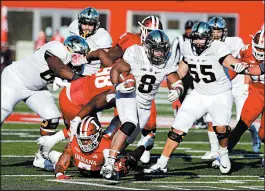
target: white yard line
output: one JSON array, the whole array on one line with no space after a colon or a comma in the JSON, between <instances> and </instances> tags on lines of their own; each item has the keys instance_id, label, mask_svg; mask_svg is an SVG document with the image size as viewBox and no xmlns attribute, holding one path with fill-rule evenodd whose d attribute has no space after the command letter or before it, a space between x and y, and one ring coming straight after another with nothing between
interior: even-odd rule
<instances>
[{"instance_id":1,"label":"white yard line","mask_svg":"<svg viewBox=\"0 0 265 191\"><path fill-rule=\"evenodd\" d=\"M77 182L73 181L59 180L47 180L45 181L57 182L70 184L74 184L85 185L95 186L107 188L113 188L125 190L147 190L149 189L133 188L129 187L125 187L110 185L106 185L93 183L87 182Z\"/></svg>"},{"instance_id":2,"label":"white yard line","mask_svg":"<svg viewBox=\"0 0 265 191\"><path fill-rule=\"evenodd\" d=\"M237 159L252 159L261 158L265 155L263 154L247 154L247 156L244 156L244 154L240 155L237 155L231 156L228 158ZM36 157L33 155L3 155L0 157L5 158L21 158ZM187 156L180 156L182 155L178 156L174 155L169 158L200 158L203 156L191 156L193 155ZM160 157L161 156L152 156L150 157L156 159Z\"/></svg>"},{"instance_id":3,"label":"white yard line","mask_svg":"<svg viewBox=\"0 0 265 191\"><path fill-rule=\"evenodd\" d=\"M255 190L264 190L264 186L237 186L235 187L248 189Z\"/></svg>"},{"instance_id":4,"label":"white yard line","mask_svg":"<svg viewBox=\"0 0 265 191\"><path fill-rule=\"evenodd\" d=\"M177 187L169 186L158 186L156 187L168 188L180 190L191 190L187 188L194 188L194 187L198 189L198 187L201 188L209 188L209 190L215 189L228 190L235 190L230 188L226 188L211 186L184 186L182 185Z\"/></svg>"},{"instance_id":5,"label":"white yard line","mask_svg":"<svg viewBox=\"0 0 265 191\"><path fill-rule=\"evenodd\" d=\"M197 178L257 178L260 176L244 175L209 175L173 175L176 176L186 177ZM112 180L100 179L91 178L87 179L79 178L73 178L75 179L70 179L73 180L77 181L80 180L87 180L91 181L100 182L102 181L107 182L118 183L119 181ZM23 174L15 174L13 175L0 175L3 176L8 176L13 177L20 176L24 177L45 176L55 176L53 175L49 175L45 174L41 175L37 175L27 174L29 175ZM140 182L159 183L175 183L175 181L133 181L136 182ZM255 181L264 181L262 180L252 180ZM251 180L244 180L247 181L253 181ZM148 175L149 178L152 175ZM219 181L221 181L220 179ZM241 181L240 179L239 181Z\"/></svg>"},{"instance_id":6,"label":"white yard line","mask_svg":"<svg viewBox=\"0 0 265 191\"><path fill-rule=\"evenodd\" d=\"M54 177L54 175L29 175L23 174L20 174L16 175L2 175L0 176L11 177Z\"/></svg>"}]
</instances>

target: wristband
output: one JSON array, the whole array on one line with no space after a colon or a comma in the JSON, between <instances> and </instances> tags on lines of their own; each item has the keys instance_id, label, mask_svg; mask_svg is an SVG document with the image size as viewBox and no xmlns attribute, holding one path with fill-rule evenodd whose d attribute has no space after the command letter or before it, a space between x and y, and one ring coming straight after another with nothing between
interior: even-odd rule
<instances>
[{"instance_id":1,"label":"wristband","mask_svg":"<svg viewBox=\"0 0 265 191\"><path fill-rule=\"evenodd\" d=\"M72 78L72 81L77 79L80 78L81 78L81 76L75 73Z\"/></svg>"}]
</instances>

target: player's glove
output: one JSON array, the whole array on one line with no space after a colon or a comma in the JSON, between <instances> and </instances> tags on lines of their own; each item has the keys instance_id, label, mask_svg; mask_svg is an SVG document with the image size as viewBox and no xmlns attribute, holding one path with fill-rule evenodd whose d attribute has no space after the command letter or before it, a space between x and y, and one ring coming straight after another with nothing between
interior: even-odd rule
<instances>
[{"instance_id":1,"label":"player's glove","mask_svg":"<svg viewBox=\"0 0 265 191\"><path fill-rule=\"evenodd\" d=\"M66 175L64 175L64 174L59 172L59 173L56 174L56 180L62 180L71 179L71 177Z\"/></svg>"},{"instance_id":2,"label":"player's glove","mask_svg":"<svg viewBox=\"0 0 265 191\"><path fill-rule=\"evenodd\" d=\"M183 93L184 89L183 85L181 80L176 81L175 83L171 84L171 88L173 89L169 90L168 101L173 102L179 99L180 95Z\"/></svg>"},{"instance_id":3,"label":"player's glove","mask_svg":"<svg viewBox=\"0 0 265 191\"><path fill-rule=\"evenodd\" d=\"M168 100L169 102L173 102L179 99L180 94L181 96L181 91L177 89L175 90L169 90Z\"/></svg>"},{"instance_id":4,"label":"player's glove","mask_svg":"<svg viewBox=\"0 0 265 191\"><path fill-rule=\"evenodd\" d=\"M114 86L117 92L124 93L133 93L131 92L135 91L135 87L134 86L130 87L126 87L126 84L129 82L134 81L131 79L129 79L121 83L114 84Z\"/></svg>"},{"instance_id":5,"label":"player's glove","mask_svg":"<svg viewBox=\"0 0 265 191\"><path fill-rule=\"evenodd\" d=\"M240 74L244 74L247 68L249 67L246 63L242 62L240 63L231 64L231 66L236 73Z\"/></svg>"},{"instance_id":6,"label":"player's glove","mask_svg":"<svg viewBox=\"0 0 265 191\"><path fill-rule=\"evenodd\" d=\"M86 56L82 55L83 54L73 53L71 57L71 62L73 66L78 66L88 63L87 58L86 60Z\"/></svg>"},{"instance_id":7,"label":"player's glove","mask_svg":"<svg viewBox=\"0 0 265 191\"><path fill-rule=\"evenodd\" d=\"M66 80L62 80L61 78L55 77L54 81L53 82L53 91L55 91L62 87L66 87L70 85L70 83Z\"/></svg>"},{"instance_id":8,"label":"player's glove","mask_svg":"<svg viewBox=\"0 0 265 191\"><path fill-rule=\"evenodd\" d=\"M82 121L80 117L78 116L77 116L72 120L70 122L70 141L72 141L74 135L76 135L77 129L78 126L81 121Z\"/></svg>"}]
</instances>

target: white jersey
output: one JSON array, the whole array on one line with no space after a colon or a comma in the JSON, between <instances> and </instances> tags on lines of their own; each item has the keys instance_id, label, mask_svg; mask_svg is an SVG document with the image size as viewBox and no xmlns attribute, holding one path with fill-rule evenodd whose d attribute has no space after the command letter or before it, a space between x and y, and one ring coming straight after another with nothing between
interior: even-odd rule
<instances>
[{"instance_id":1,"label":"white jersey","mask_svg":"<svg viewBox=\"0 0 265 191\"><path fill-rule=\"evenodd\" d=\"M230 49L224 42L218 41L213 41L210 47L205 50L200 56L195 55L192 49L190 41L184 41L182 52L184 61L188 64L190 73L193 78L194 87L200 94L209 95L214 95L225 92L231 89L231 83L224 71L223 65L219 63L219 59L231 53Z\"/></svg>"},{"instance_id":2,"label":"white jersey","mask_svg":"<svg viewBox=\"0 0 265 191\"><path fill-rule=\"evenodd\" d=\"M112 44L112 39L109 33L103 28L99 28L96 32L96 33L86 38L86 40L90 48L90 51L93 51L98 49L102 49L111 48ZM102 63L98 60L95 60L88 64L86 64L84 65L82 74L85 75L90 75L96 73L99 68L100 68L101 64ZM80 35L78 27L78 20L74 20L69 26L69 31L70 35Z\"/></svg>"},{"instance_id":3,"label":"white jersey","mask_svg":"<svg viewBox=\"0 0 265 191\"><path fill-rule=\"evenodd\" d=\"M226 37L225 39L225 43L229 46L232 52L233 57L238 58L240 57L239 53L241 49L245 46L242 39L239 37ZM239 90L241 86L242 88L244 84L244 75L242 75L238 74L232 81L232 89Z\"/></svg>"},{"instance_id":4,"label":"white jersey","mask_svg":"<svg viewBox=\"0 0 265 191\"><path fill-rule=\"evenodd\" d=\"M39 90L54 80L54 76L52 71L49 69L48 64L45 59L45 52L47 51L48 54L56 56L61 59L64 64L68 64L71 60L71 56L70 54L66 49L63 44L57 41L52 41L45 44L40 48L34 52L34 53L22 60L18 61L12 63L13 70L15 71L22 81L27 88L31 90Z\"/></svg>"},{"instance_id":5,"label":"white jersey","mask_svg":"<svg viewBox=\"0 0 265 191\"><path fill-rule=\"evenodd\" d=\"M174 66L173 59L169 59L165 67L160 69L150 63L143 47L138 45L134 45L128 48L127 48L123 56L123 59L129 64L131 68L131 72L134 76L136 80L136 99L139 107L141 108L150 109L152 100L154 99L160 85L164 78L169 74L173 72L176 72L176 66Z\"/></svg>"}]
</instances>

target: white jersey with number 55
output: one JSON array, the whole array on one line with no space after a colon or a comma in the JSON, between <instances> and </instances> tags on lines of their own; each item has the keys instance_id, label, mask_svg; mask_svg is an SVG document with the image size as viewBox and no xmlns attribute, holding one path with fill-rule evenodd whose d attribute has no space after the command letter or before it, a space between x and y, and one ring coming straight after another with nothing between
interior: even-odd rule
<instances>
[{"instance_id":1,"label":"white jersey with number 55","mask_svg":"<svg viewBox=\"0 0 265 191\"><path fill-rule=\"evenodd\" d=\"M231 89L231 83L224 71L222 63L220 63L220 59L231 53L231 49L223 42L219 41L213 41L210 47L205 50L200 56L195 55L192 49L190 41L185 41L183 45L182 53L184 62L188 64L190 74L193 78L194 87L200 94L209 95L214 95L222 93L227 91Z\"/></svg>"},{"instance_id":2,"label":"white jersey with number 55","mask_svg":"<svg viewBox=\"0 0 265 191\"><path fill-rule=\"evenodd\" d=\"M166 76L173 72L176 72L176 68L174 65L173 60L175 59L169 59L165 67L163 68L159 68L150 63L150 62L145 52L144 47L137 45L133 45L126 49L125 53L124 53L123 58L130 66L131 68L131 72L134 76L136 80L136 99L139 107L142 108L146 109L150 109L152 100L154 99L158 89L161 83Z\"/></svg>"},{"instance_id":3,"label":"white jersey with number 55","mask_svg":"<svg viewBox=\"0 0 265 191\"><path fill-rule=\"evenodd\" d=\"M39 90L45 86L53 81L55 76L54 76L53 72L49 69L47 61L45 59L45 55L56 56L61 59L64 64L68 64L71 60L71 56L69 52L67 50L62 43L56 41L52 41L45 44L40 48L37 50L32 54L22 60L17 61L12 63L13 70L15 71L22 81L27 88L31 90Z\"/></svg>"}]
</instances>

